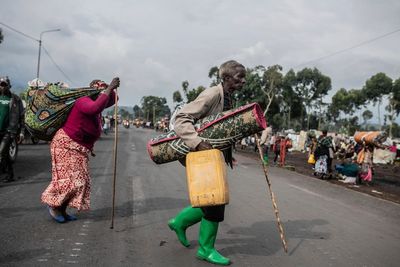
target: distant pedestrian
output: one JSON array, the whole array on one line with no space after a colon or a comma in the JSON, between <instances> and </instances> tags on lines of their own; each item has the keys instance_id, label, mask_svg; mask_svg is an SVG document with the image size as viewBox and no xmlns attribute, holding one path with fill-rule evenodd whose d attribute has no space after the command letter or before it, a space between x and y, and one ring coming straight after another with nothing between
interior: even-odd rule
<instances>
[{"instance_id":1,"label":"distant pedestrian","mask_svg":"<svg viewBox=\"0 0 400 267\"><path fill-rule=\"evenodd\" d=\"M50 145L52 160L52 181L42 194L41 198L42 202L48 205L48 209L51 216L54 220L60 223L76 219L76 217L67 214L66 210L68 206L79 210L88 210L90 207L90 176L88 168L89 154L93 155L93 148L94 144L101 134L101 112L106 108L113 105L115 101L115 94L114 89L118 88L120 83L119 78L114 78L110 85L95 79L89 86L93 88L106 89L95 97L86 96L78 99L75 103L64 125L55 135Z\"/></svg>"},{"instance_id":2,"label":"distant pedestrian","mask_svg":"<svg viewBox=\"0 0 400 267\"><path fill-rule=\"evenodd\" d=\"M105 116L104 119L103 131L105 135L107 135L109 131L111 126L110 123L110 118L107 116Z\"/></svg>"},{"instance_id":3,"label":"distant pedestrian","mask_svg":"<svg viewBox=\"0 0 400 267\"><path fill-rule=\"evenodd\" d=\"M281 143L281 136L280 136L276 134L275 137L275 141L273 147L273 151L275 155L274 160L274 164L276 164L277 160L280 155Z\"/></svg>"},{"instance_id":4,"label":"distant pedestrian","mask_svg":"<svg viewBox=\"0 0 400 267\"><path fill-rule=\"evenodd\" d=\"M290 139L287 137L282 136L281 138L280 147L280 166L283 167L285 166L286 156L287 153L289 148L291 148L292 144Z\"/></svg>"},{"instance_id":5,"label":"distant pedestrian","mask_svg":"<svg viewBox=\"0 0 400 267\"><path fill-rule=\"evenodd\" d=\"M327 130L323 130L325 131L322 131L322 135L319 136L317 143L317 147L315 151L316 163L315 168L315 172L320 174L323 176L328 173L330 177L332 173L332 163L333 157L335 150L333 140L331 136L327 136Z\"/></svg>"},{"instance_id":6,"label":"distant pedestrian","mask_svg":"<svg viewBox=\"0 0 400 267\"><path fill-rule=\"evenodd\" d=\"M263 162L264 164L268 164L268 153L270 144L270 140L272 136L272 128L270 127L268 127L262 131L262 134L260 140L260 144L263 148Z\"/></svg>"}]
</instances>

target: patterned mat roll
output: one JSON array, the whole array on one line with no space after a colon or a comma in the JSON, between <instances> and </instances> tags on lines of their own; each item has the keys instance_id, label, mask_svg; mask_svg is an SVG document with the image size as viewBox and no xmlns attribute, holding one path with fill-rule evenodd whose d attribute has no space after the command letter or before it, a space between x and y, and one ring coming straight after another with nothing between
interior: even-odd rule
<instances>
[{"instance_id":1,"label":"patterned mat roll","mask_svg":"<svg viewBox=\"0 0 400 267\"><path fill-rule=\"evenodd\" d=\"M198 133L199 137L208 142L215 148L222 150L227 148L236 142L236 141L259 132L266 128L266 122L261 109L257 103L253 103L238 108L208 116L196 122L195 128ZM148 143L147 148L151 158L156 164L161 164L177 160L184 157L190 150L176 134L174 130L151 139Z\"/></svg>"}]
</instances>

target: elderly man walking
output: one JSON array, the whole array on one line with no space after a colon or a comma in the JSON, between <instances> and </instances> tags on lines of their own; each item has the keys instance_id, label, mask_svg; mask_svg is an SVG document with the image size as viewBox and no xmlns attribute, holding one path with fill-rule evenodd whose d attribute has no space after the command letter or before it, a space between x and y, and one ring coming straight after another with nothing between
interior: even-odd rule
<instances>
[{"instance_id":1,"label":"elderly man walking","mask_svg":"<svg viewBox=\"0 0 400 267\"><path fill-rule=\"evenodd\" d=\"M194 127L196 121L212 114L215 114L232 108L232 93L237 90L241 89L245 83L245 67L241 64L232 60L224 63L220 66L219 73L222 82L216 86L206 89L193 101L185 105L176 116L175 125L174 130L191 150L198 151L212 149L211 144L201 139L198 135ZM224 220L225 205L194 208L189 206L184 209L168 222L170 229L176 232L178 239L184 247L190 246L185 233L187 228L201 221L199 237L199 248L197 252L197 257L208 262L221 265L226 265L230 264L230 260L219 253L214 247L216 239L219 223ZM223 151L226 161L232 168L232 149Z\"/></svg>"}]
</instances>

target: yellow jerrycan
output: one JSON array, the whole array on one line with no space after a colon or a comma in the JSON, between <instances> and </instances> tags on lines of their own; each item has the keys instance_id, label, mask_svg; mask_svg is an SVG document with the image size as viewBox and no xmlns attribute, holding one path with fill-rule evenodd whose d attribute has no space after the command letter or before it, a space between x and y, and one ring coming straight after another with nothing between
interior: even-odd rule
<instances>
[{"instance_id":1,"label":"yellow jerrycan","mask_svg":"<svg viewBox=\"0 0 400 267\"><path fill-rule=\"evenodd\" d=\"M226 176L226 167L222 152L217 149L213 149L209 150L206 150L188 153L186 157L186 168L188 187L189 196L192 207L199 207L220 205L229 203L229 191Z\"/></svg>"}]
</instances>

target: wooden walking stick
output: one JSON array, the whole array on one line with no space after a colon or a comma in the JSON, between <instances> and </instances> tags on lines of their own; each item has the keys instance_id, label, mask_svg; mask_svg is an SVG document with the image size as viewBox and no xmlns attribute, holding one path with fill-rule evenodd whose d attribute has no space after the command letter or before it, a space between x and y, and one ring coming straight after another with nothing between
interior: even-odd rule
<instances>
[{"instance_id":1,"label":"wooden walking stick","mask_svg":"<svg viewBox=\"0 0 400 267\"><path fill-rule=\"evenodd\" d=\"M284 250L287 254L288 250L287 243L285 237L284 230L282 224L280 220L278 208L276 203L274 194L272 190L270 181L268 177L267 167L263 162L263 154L259 138L257 134L255 134L256 143L258 148L260 157L264 172L267 184L268 184L269 191L272 202L272 203L277 221L278 231L279 229L280 236Z\"/></svg>"},{"instance_id":2,"label":"wooden walking stick","mask_svg":"<svg viewBox=\"0 0 400 267\"><path fill-rule=\"evenodd\" d=\"M114 116L115 120L114 121L115 132L114 141L114 147L113 156L114 160L113 183L112 202L112 211L111 224L110 229L114 229L114 224L115 204L115 196L116 180L117 152L118 131L118 120L117 116L118 112L118 102L117 87L115 90L115 97L114 112Z\"/></svg>"}]
</instances>

